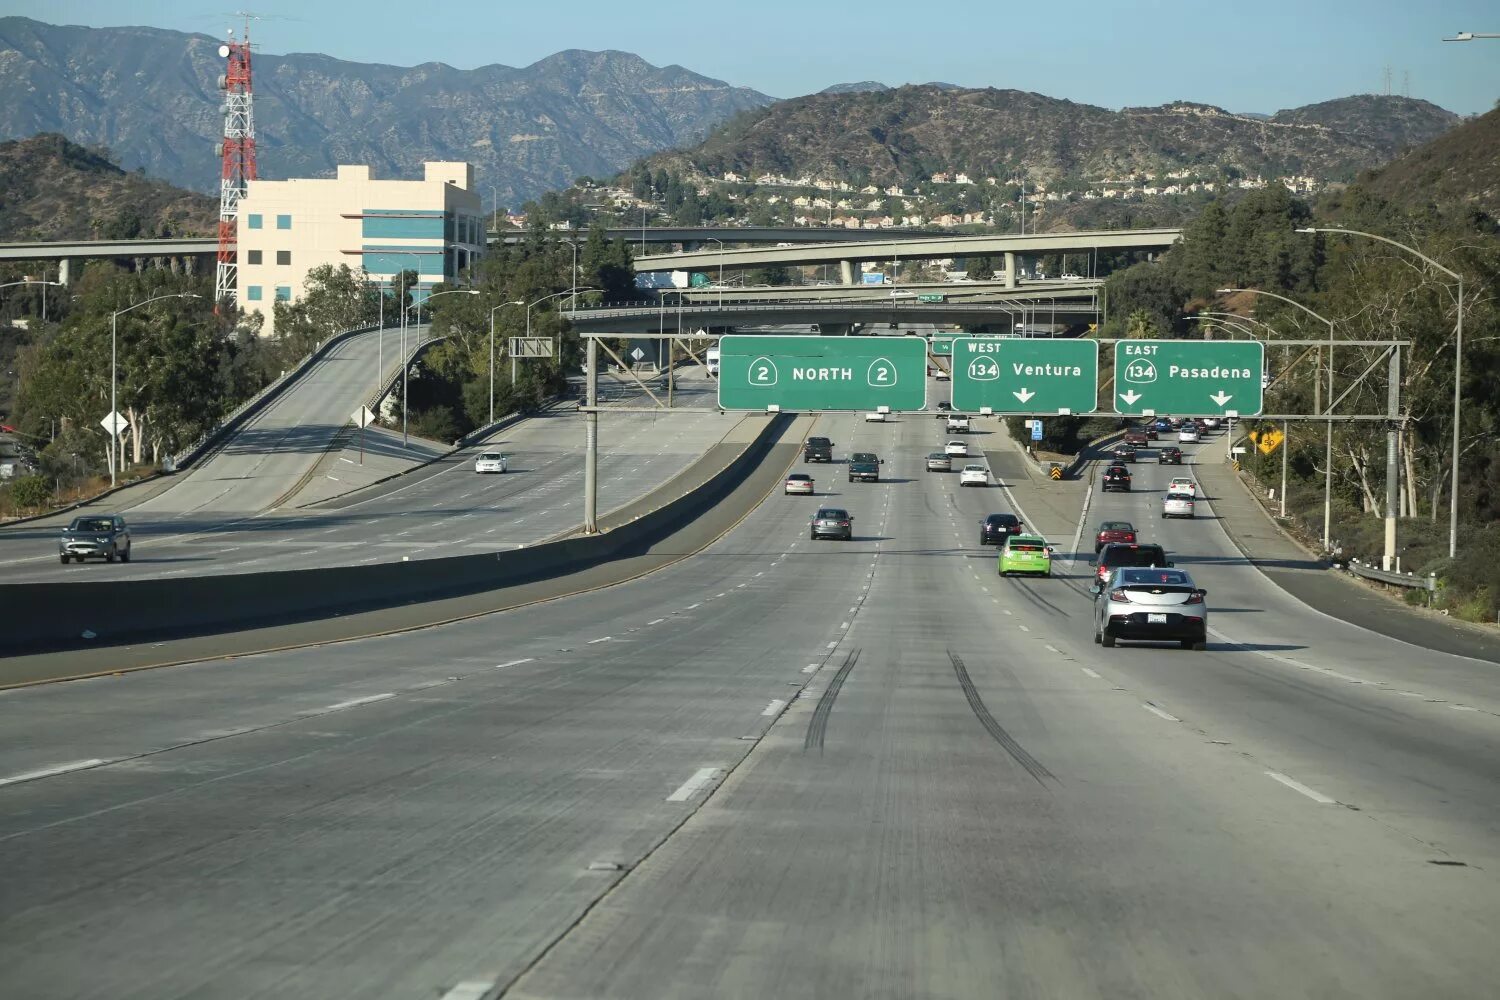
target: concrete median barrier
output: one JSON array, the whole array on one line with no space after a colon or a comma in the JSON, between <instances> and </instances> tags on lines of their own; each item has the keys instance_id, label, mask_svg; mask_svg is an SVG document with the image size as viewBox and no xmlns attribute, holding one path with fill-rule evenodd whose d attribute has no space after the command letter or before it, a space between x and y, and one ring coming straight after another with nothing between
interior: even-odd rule
<instances>
[{"instance_id":1,"label":"concrete median barrier","mask_svg":"<svg viewBox=\"0 0 1500 1000\"><path fill-rule=\"evenodd\" d=\"M742 515L749 496L724 504L762 464L788 463L798 444L779 441L796 420L793 416L775 416L731 459L716 451L705 462L724 461L676 496L661 497L652 509L633 510L598 535L563 538L517 549L427 560L193 578L0 585L9 623L0 643L6 655L72 651L104 653L130 646L114 668L108 656L82 663L60 659L54 676L75 676L89 669L130 669L142 660L140 643L339 619L351 626L319 629L324 641L380 631L383 621L391 628L412 627L460 616L452 606L412 614L413 605L481 595L462 609L471 614L515 605L502 592L527 587L527 600L546 599L533 585L620 563L622 575L592 573L588 586L603 586L643 572L640 559L662 541L696 528L714 538ZM270 648L264 634L216 655ZM0 666L0 686L46 678L11 673ZM570 584L556 587L558 594L584 588Z\"/></svg>"}]
</instances>

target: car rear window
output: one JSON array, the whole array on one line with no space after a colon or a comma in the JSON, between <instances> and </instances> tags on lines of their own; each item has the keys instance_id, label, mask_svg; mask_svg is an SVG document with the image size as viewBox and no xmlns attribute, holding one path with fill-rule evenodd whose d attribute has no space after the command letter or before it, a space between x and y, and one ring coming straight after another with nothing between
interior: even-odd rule
<instances>
[{"instance_id":1,"label":"car rear window","mask_svg":"<svg viewBox=\"0 0 1500 1000\"><path fill-rule=\"evenodd\" d=\"M1164 550L1160 546L1149 545L1132 547L1120 546L1108 546L1101 555L1101 564L1110 568L1125 567L1140 567L1161 566L1167 561Z\"/></svg>"},{"instance_id":2,"label":"car rear window","mask_svg":"<svg viewBox=\"0 0 1500 1000\"><path fill-rule=\"evenodd\" d=\"M83 531L112 531L114 526L112 520L99 518L79 518L73 522L72 529Z\"/></svg>"},{"instance_id":3,"label":"car rear window","mask_svg":"<svg viewBox=\"0 0 1500 1000\"><path fill-rule=\"evenodd\" d=\"M1039 552L1045 551L1045 546L1041 544L1031 543L1016 543L1012 542L1009 547L1010 551Z\"/></svg>"},{"instance_id":4,"label":"car rear window","mask_svg":"<svg viewBox=\"0 0 1500 1000\"><path fill-rule=\"evenodd\" d=\"M825 447L831 444L830 439L823 437L811 437L807 439L807 445L812 446Z\"/></svg>"},{"instance_id":5,"label":"car rear window","mask_svg":"<svg viewBox=\"0 0 1500 1000\"><path fill-rule=\"evenodd\" d=\"M1010 524L1015 523L1019 520L1015 514L991 514L986 519L989 524Z\"/></svg>"},{"instance_id":6,"label":"car rear window","mask_svg":"<svg viewBox=\"0 0 1500 1000\"><path fill-rule=\"evenodd\" d=\"M1134 531L1133 526L1130 522L1112 521L1106 521L1101 524L1100 531Z\"/></svg>"},{"instance_id":7,"label":"car rear window","mask_svg":"<svg viewBox=\"0 0 1500 1000\"><path fill-rule=\"evenodd\" d=\"M853 453L849 461L862 463L875 462L877 459L874 453Z\"/></svg>"},{"instance_id":8,"label":"car rear window","mask_svg":"<svg viewBox=\"0 0 1500 1000\"><path fill-rule=\"evenodd\" d=\"M847 519L849 515L846 510L838 509L820 509L816 516L821 519Z\"/></svg>"},{"instance_id":9,"label":"car rear window","mask_svg":"<svg viewBox=\"0 0 1500 1000\"><path fill-rule=\"evenodd\" d=\"M795 473L788 477L789 481L810 481L812 476L805 474Z\"/></svg>"}]
</instances>

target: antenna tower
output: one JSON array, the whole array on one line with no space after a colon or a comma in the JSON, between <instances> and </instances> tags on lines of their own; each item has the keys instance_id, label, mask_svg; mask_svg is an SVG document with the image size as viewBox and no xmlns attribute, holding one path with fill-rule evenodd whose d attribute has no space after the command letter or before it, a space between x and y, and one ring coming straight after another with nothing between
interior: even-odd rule
<instances>
[{"instance_id":1,"label":"antenna tower","mask_svg":"<svg viewBox=\"0 0 1500 1000\"><path fill-rule=\"evenodd\" d=\"M226 73L219 77L218 83L225 96L223 105L224 119L223 138L217 150L222 160L215 291L216 311L237 294L237 222L239 201L246 195L249 181L257 178L249 26L248 16L241 42L235 42L233 28L229 32L229 41L219 47L218 52L227 62Z\"/></svg>"}]
</instances>

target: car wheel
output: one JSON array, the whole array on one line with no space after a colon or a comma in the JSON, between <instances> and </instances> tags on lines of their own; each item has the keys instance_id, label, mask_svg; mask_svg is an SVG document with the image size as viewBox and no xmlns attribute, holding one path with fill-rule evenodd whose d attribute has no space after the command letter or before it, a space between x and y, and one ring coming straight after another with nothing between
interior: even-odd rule
<instances>
[{"instance_id":1,"label":"car wheel","mask_svg":"<svg viewBox=\"0 0 1500 1000\"><path fill-rule=\"evenodd\" d=\"M70 563L70 556L63 554L65 555L60 555L60 560L61 564L66 565Z\"/></svg>"},{"instance_id":2,"label":"car wheel","mask_svg":"<svg viewBox=\"0 0 1500 1000\"><path fill-rule=\"evenodd\" d=\"M1093 636L1093 640L1095 644L1101 644L1101 633L1096 630Z\"/></svg>"},{"instance_id":3,"label":"car wheel","mask_svg":"<svg viewBox=\"0 0 1500 1000\"><path fill-rule=\"evenodd\" d=\"M1113 649L1116 645L1116 638L1106 630L1101 633L1100 644L1104 647Z\"/></svg>"},{"instance_id":4,"label":"car wheel","mask_svg":"<svg viewBox=\"0 0 1500 1000\"><path fill-rule=\"evenodd\" d=\"M114 563L116 560L116 552L112 549L107 553L104 560L108 563Z\"/></svg>"},{"instance_id":5,"label":"car wheel","mask_svg":"<svg viewBox=\"0 0 1500 1000\"><path fill-rule=\"evenodd\" d=\"M1191 647L1193 651L1206 651L1206 641L1199 640L1193 643Z\"/></svg>"},{"instance_id":6,"label":"car wheel","mask_svg":"<svg viewBox=\"0 0 1500 1000\"><path fill-rule=\"evenodd\" d=\"M121 555L121 561L125 563L129 563L131 559L131 551L128 546Z\"/></svg>"}]
</instances>

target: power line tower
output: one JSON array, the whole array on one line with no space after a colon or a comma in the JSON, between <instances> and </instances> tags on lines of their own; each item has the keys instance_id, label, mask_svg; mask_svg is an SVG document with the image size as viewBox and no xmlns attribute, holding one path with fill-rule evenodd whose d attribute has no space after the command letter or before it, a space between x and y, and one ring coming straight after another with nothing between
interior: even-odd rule
<instances>
[{"instance_id":1,"label":"power line tower","mask_svg":"<svg viewBox=\"0 0 1500 1000\"><path fill-rule=\"evenodd\" d=\"M227 60L226 73L218 78L219 87L225 94L223 107L224 119L223 139L217 148L222 160L215 293L216 311L236 295L237 283L237 221L239 201L246 195L249 181L256 179L256 162L249 20L247 16L242 40L235 42L233 28L229 32L229 41L218 48L219 55Z\"/></svg>"}]
</instances>

